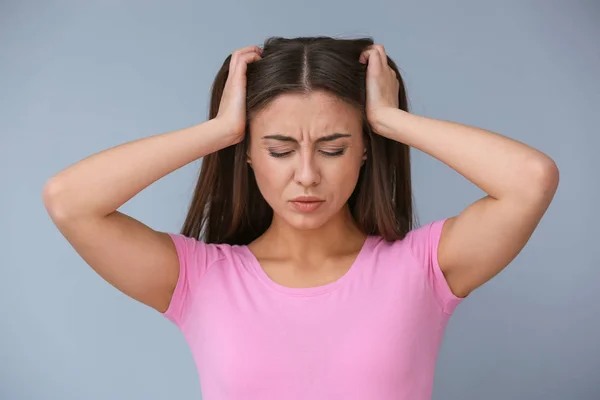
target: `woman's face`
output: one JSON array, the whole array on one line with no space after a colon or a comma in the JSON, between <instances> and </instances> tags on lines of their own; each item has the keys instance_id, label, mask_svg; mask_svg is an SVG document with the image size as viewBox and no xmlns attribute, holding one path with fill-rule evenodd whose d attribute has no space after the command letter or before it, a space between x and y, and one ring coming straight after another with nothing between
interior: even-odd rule
<instances>
[{"instance_id":1,"label":"woman's face","mask_svg":"<svg viewBox=\"0 0 600 400\"><path fill-rule=\"evenodd\" d=\"M281 218L288 224L298 229L316 229L340 212L355 188L363 161L366 157L360 112L329 94L322 92L313 92L309 94L282 94L250 121L250 133L249 162L254 172L258 186L263 196L274 212L275 218Z\"/></svg>"}]
</instances>

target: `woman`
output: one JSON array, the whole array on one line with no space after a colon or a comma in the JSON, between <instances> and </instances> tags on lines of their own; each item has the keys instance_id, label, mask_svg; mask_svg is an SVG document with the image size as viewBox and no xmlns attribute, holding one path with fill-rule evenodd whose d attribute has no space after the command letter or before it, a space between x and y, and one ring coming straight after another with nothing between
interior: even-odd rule
<instances>
[{"instance_id":1,"label":"woman","mask_svg":"<svg viewBox=\"0 0 600 400\"><path fill-rule=\"evenodd\" d=\"M182 330L198 366L203 399L426 399L431 397L435 362L447 320L463 298L501 271L522 250L552 200L558 184L558 168L547 155L514 140L481 129L409 114L401 74L382 46L369 39L351 40L320 38L268 39L262 49L254 45L235 51L225 62L214 81L209 120L199 125L134 141L100 152L69 167L50 178L42 196L51 218L72 246L99 275L122 292L164 314ZM417 148L443 162L488 193L457 215L414 228L408 146ZM151 183L200 157L205 157L190 211L180 234L159 232L116 210Z\"/></svg>"}]
</instances>

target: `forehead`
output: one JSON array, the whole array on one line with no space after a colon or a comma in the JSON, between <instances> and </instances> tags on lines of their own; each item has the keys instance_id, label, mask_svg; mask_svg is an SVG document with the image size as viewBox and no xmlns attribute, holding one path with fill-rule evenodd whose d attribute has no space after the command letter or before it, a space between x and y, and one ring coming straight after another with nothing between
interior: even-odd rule
<instances>
[{"instance_id":1,"label":"forehead","mask_svg":"<svg viewBox=\"0 0 600 400\"><path fill-rule=\"evenodd\" d=\"M252 136L258 135L279 134L291 136L301 139L311 139L333 133L348 133L354 135L362 134L362 123L359 111L336 97L327 93L318 91L307 94L285 94L279 96L253 118L250 122Z\"/></svg>"}]
</instances>

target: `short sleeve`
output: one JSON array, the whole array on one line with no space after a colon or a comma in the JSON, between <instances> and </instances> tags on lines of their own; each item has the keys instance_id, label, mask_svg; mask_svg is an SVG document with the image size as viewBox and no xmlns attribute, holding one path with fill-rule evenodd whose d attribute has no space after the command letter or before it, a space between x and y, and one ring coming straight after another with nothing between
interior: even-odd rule
<instances>
[{"instance_id":1,"label":"short sleeve","mask_svg":"<svg viewBox=\"0 0 600 400\"><path fill-rule=\"evenodd\" d=\"M184 323L186 318L190 311L195 291L209 268L219 257L216 246L180 234L168 233L174 244L176 249L179 261L179 275L169 306L163 315L180 327Z\"/></svg>"},{"instance_id":2,"label":"short sleeve","mask_svg":"<svg viewBox=\"0 0 600 400\"><path fill-rule=\"evenodd\" d=\"M443 226L447 219L440 219L413 230L407 234L408 243L414 255L426 270L426 276L445 313L451 314L459 303L464 299L455 295L451 290L449 285L440 267L438 260L438 248Z\"/></svg>"}]
</instances>

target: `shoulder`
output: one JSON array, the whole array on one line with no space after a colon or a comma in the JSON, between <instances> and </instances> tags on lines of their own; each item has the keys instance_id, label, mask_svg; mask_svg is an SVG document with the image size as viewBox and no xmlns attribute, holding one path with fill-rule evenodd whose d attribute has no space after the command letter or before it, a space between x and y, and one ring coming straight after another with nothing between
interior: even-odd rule
<instances>
[{"instance_id":1,"label":"shoulder","mask_svg":"<svg viewBox=\"0 0 600 400\"><path fill-rule=\"evenodd\" d=\"M449 218L444 218L427 223L408 232L403 239L388 242L377 236L377 244L373 247L377 260L382 261L386 264L402 268L392 268L392 270L407 273L413 273L425 280L444 312L451 314L455 308L462 300L451 291L446 278L440 267L438 257L438 249L443 229Z\"/></svg>"},{"instance_id":2,"label":"shoulder","mask_svg":"<svg viewBox=\"0 0 600 400\"><path fill-rule=\"evenodd\" d=\"M381 252L404 253L408 252L421 261L428 262L433 260L428 259L432 254L437 252L437 246L438 246L443 228L448 218L444 218L430 222L421 226L414 228L407 233L404 238L393 241L386 241L382 238L376 235L376 249Z\"/></svg>"},{"instance_id":3,"label":"shoulder","mask_svg":"<svg viewBox=\"0 0 600 400\"><path fill-rule=\"evenodd\" d=\"M176 249L179 261L178 277L173 292L169 306L164 315L180 327L193 311L195 300L201 290L211 283L215 283L214 279L221 279L230 274L234 274L237 267L243 264L242 260L244 252L244 246L238 246L227 244L218 244L210 243L177 233L168 233Z\"/></svg>"},{"instance_id":4,"label":"shoulder","mask_svg":"<svg viewBox=\"0 0 600 400\"><path fill-rule=\"evenodd\" d=\"M215 264L220 264L235 265L247 257L246 245L233 245L225 243L206 243L205 241L190 237L177 233L168 233L176 249L180 263L181 269L191 270L194 274L202 275Z\"/></svg>"},{"instance_id":5,"label":"shoulder","mask_svg":"<svg viewBox=\"0 0 600 400\"><path fill-rule=\"evenodd\" d=\"M412 230L408 232L404 239L402 240L411 251L415 253L416 256L422 259L433 253L437 253L437 251L443 228L448 219L447 217L443 219L435 220Z\"/></svg>"}]
</instances>

